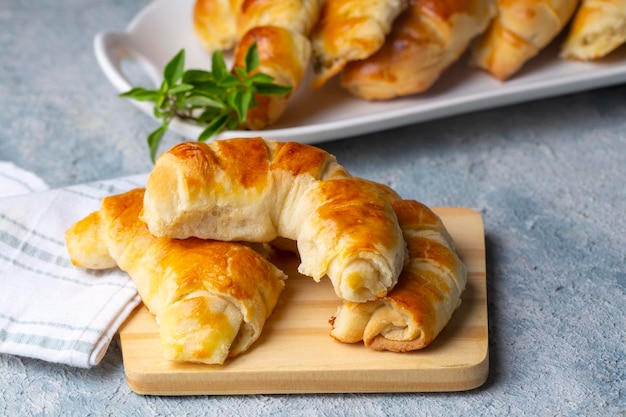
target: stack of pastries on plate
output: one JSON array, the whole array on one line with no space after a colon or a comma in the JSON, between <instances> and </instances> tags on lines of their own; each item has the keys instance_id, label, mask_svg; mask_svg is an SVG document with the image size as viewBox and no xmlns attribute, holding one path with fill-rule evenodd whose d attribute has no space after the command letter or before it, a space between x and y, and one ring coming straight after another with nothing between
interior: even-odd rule
<instances>
[{"instance_id":1,"label":"stack of pastries on plate","mask_svg":"<svg viewBox=\"0 0 626 417\"><path fill-rule=\"evenodd\" d=\"M504 81L510 78L560 34L564 32L560 55L564 59L588 61L602 58L626 42L626 0L292 0L278 1L256 0L196 0L193 12L193 26L198 37L210 52L234 49L234 65L241 65L245 51L252 42L257 42L261 58L260 70L274 76L277 82L296 88L303 82L308 66L312 68L310 87L316 90L337 74L340 86L356 97L368 100L384 100L425 92L439 79L442 73L465 54L470 65L481 68L498 80ZM252 109L246 126L251 129L261 129L276 122L285 110L290 96L259 97L260 105Z\"/></svg>"},{"instance_id":2,"label":"stack of pastries on plate","mask_svg":"<svg viewBox=\"0 0 626 417\"><path fill-rule=\"evenodd\" d=\"M361 342L375 350L403 352L424 348L440 333L460 303L467 277L466 268L456 253L453 241L437 214L415 200L405 200L389 187L350 175L330 154L314 146L291 142L279 142L258 137L223 140L210 143L186 142L175 146L158 159L144 187L104 198L99 210L84 217L66 231L66 242L71 261L78 267L97 269L120 267L133 279L144 304L158 321L164 359L218 364L247 350L258 338L288 282L286 275L271 262L274 242L294 242L300 273L318 281L327 275L336 293L339 307L330 320L332 338L345 343Z\"/></svg>"}]
</instances>

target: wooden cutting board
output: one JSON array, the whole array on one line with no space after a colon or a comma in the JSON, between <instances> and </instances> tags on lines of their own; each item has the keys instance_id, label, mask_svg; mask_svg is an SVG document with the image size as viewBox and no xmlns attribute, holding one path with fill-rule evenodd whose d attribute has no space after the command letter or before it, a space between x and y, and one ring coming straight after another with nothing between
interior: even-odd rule
<instances>
[{"instance_id":1,"label":"wooden cutting board","mask_svg":"<svg viewBox=\"0 0 626 417\"><path fill-rule=\"evenodd\" d=\"M212 365L168 362L162 359L157 323L143 305L136 309L119 331L127 384L135 393L156 395L316 393L369 392L433 392L470 390L483 384L488 376L488 334L484 232L480 213L464 208L434 208L454 238L460 256L468 268L468 282L459 307L446 327L433 343L423 350L406 353L372 351L361 344L343 344L331 338L328 320L340 304L327 277L318 283L297 273L297 260L295 256L275 261L289 276L279 303L264 328L261 336L248 352L221 365Z\"/></svg>"}]
</instances>

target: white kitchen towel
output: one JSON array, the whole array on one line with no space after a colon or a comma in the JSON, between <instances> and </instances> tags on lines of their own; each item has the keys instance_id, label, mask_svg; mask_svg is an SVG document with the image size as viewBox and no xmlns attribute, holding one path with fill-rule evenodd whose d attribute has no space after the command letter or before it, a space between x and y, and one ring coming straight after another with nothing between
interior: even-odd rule
<instances>
[{"instance_id":1,"label":"white kitchen towel","mask_svg":"<svg viewBox=\"0 0 626 417\"><path fill-rule=\"evenodd\" d=\"M48 189L48 187L44 181L36 175L29 171L27 171L16 166L12 162L4 161L0 161L0 197L5 197L40 191Z\"/></svg>"},{"instance_id":2,"label":"white kitchen towel","mask_svg":"<svg viewBox=\"0 0 626 417\"><path fill-rule=\"evenodd\" d=\"M46 191L0 198L0 352L86 368L96 365L100 362L119 327L140 301L134 284L127 274L115 268L102 271L87 270L75 267L69 261L64 240L65 229L99 207L102 198L108 195L120 193L145 184L146 176L134 176L115 180L98 182Z\"/></svg>"}]
</instances>

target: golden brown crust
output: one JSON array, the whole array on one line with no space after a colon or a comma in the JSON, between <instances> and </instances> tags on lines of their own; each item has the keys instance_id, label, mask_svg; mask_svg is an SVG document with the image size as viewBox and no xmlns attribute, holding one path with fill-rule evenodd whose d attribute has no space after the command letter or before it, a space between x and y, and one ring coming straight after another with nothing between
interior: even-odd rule
<instances>
[{"instance_id":1,"label":"golden brown crust","mask_svg":"<svg viewBox=\"0 0 626 417\"><path fill-rule=\"evenodd\" d=\"M584 0L574 16L570 29L561 51L561 57L567 59L573 59L586 61L599 59L609 54L626 42L626 0Z\"/></svg>"},{"instance_id":2,"label":"golden brown crust","mask_svg":"<svg viewBox=\"0 0 626 417\"><path fill-rule=\"evenodd\" d=\"M84 268L103 269L116 267L117 265L114 259L110 257L109 251L105 243L100 237L103 232L102 229L103 225L98 212L94 212L76 223L66 230L65 239L68 249L70 260L73 265Z\"/></svg>"},{"instance_id":3,"label":"golden brown crust","mask_svg":"<svg viewBox=\"0 0 626 417\"><path fill-rule=\"evenodd\" d=\"M308 187L308 183L323 179L348 177L347 171L341 167L333 156L316 147L302 144L278 142L257 137L220 140L210 143L186 142L176 145L159 157L147 181L147 188L143 215L154 235L184 238L194 235L203 238L216 238L220 240L268 241L276 237L277 216L274 211L279 211L291 192L303 192L298 186ZM246 229L253 224L262 229L270 229L267 234L260 236L249 236L250 232L240 235L237 223ZM226 223L215 223L227 214L231 217L224 222L230 221L232 227L225 227ZM197 215L195 224L190 217ZM263 216L258 216L259 210L263 210Z\"/></svg>"},{"instance_id":4,"label":"golden brown crust","mask_svg":"<svg viewBox=\"0 0 626 417\"><path fill-rule=\"evenodd\" d=\"M474 65L484 69L500 80L506 80L518 71L524 64L552 41L558 35L568 22L573 14L578 4L578 0L498 0L498 15L485 33L473 46L471 61Z\"/></svg>"},{"instance_id":5,"label":"golden brown crust","mask_svg":"<svg viewBox=\"0 0 626 417\"><path fill-rule=\"evenodd\" d=\"M409 8L402 13L395 23L383 46L373 55L365 59L348 63L341 75L341 86L356 96L369 100L384 100L425 91L437 80L442 72L460 57L474 37L485 30L496 12L495 0L413 0Z\"/></svg>"},{"instance_id":6,"label":"golden brown crust","mask_svg":"<svg viewBox=\"0 0 626 417\"><path fill-rule=\"evenodd\" d=\"M204 46L208 51L227 50L232 49L237 43L236 16L234 11L242 0L195 0L192 18L192 22L194 31Z\"/></svg>"},{"instance_id":7,"label":"golden brown crust","mask_svg":"<svg viewBox=\"0 0 626 417\"><path fill-rule=\"evenodd\" d=\"M183 240L154 237L140 218L144 193L144 189L135 189L126 193L105 198L98 212L93 213L77 223L81 226L71 228L67 235L68 249L72 257L86 257L83 247L85 224L96 224L100 233L97 237L106 247L118 266L131 276L145 305L159 319L161 340L165 358L170 360L212 363L223 363L225 359L244 352L258 337L266 319L272 312L283 286L284 274L249 247L236 243L203 240L195 238ZM98 265L88 263L84 266L94 268Z\"/></svg>"},{"instance_id":8,"label":"golden brown crust","mask_svg":"<svg viewBox=\"0 0 626 417\"><path fill-rule=\"evenodd\" d=\"M256 41L260 60L258 70L273 77L275 83L292 87L291 93L285 96L275 95L258 95L254 98L258 104L250 109L244 127L254 130L259 130L275 123L284 113L289 97L299 86L305 74L311 54L311 49L308 34L319 18L322 0L287 0L283 1L257 0L196 0L194 7L193 21L195 32L207 48L212 51L235 48L233 67L244 67L246 51Z\"/></svg>"},{"instance_id":9,"label":"golden brown crust","mask_svg":"<svg viewBox=\"0 0 626 417\"><path fill-rule=\"evenodd\" d=\"M332 77L340 72L348 62L365 58L373 54L383 45L385 37L390 31L395 18L408 6L408 0L327 0L324 4L318 23L314 28L311 34L314 64L314 78L311 86L317 90Z\"/></svg>"},{"instance_id":10,"label":"golden brown crust","mask_svg":"<svg viewBox=\"0 0 626 417\"><path fill-rule=\"evenodd\" d=\"M237 11L236 21L239 37L242 38L246 32L255 27L268 26L278 26L291 31L307 36L318 21L323 1L321 0L283 0L279 1L271 0L243 0Z\"/></svg>"},{"instance_id":11,"label":"golden brown crust","mask_svg":"<svg viewBox=\"0 0 626 417\"><path fill-rule=\"evenodd\" d=\"M342 298L361 301L383 296L395 285L397 278L390 273L381 273L381 271L401 270L405 257L404 242L398 228L398 221L388 202L383 195L371 182L356 178L321 180L303 198L316 202L314 210L302 224L297 239L299 252L302 260L299 271L318 280L327 274L332 281L338 295Z\"/></svg>"},{"instance_id":12,"label":"golden brown crust","mask_svg":"<svg viewBox=\"0 0 626 417\"><path fill-rule=\"evenodd\" d=\"M392 203L407 242L409 254L408 263L403 270L396 286L386 297L365 303L345 302L330 321L333 327L330 335L338 340L347 343L354 343L363 340L365 345L373 349L403 352L424 348L430 344L448 322L453 312L460 303L460 296L465 286L466 278L466 269L454 250L453 241L438 216L423 204L408 200L397 200Z\"/></svg>"},{"instance_id":13,"label":"golden brown crust","mask_svg":"<svg viewBox=\"0 0 626 417\"><path fill-rule=\"evenodd\" d=\"M259 55L259 66L255 72L261 72L269 75L274 78L273 82L285 86L292 87L291 93L284 95L255 95L257 105L249 109L246 121L246 127L253 130L259 130L273 124L283 115L290 97L300 84L304 77L311 53L309 40L302 34L276 26L259 26L248 30L243 36L237 46L234 56L234 67L245 67L245 55L251 45L256 42Z\"/></svg>"},{"instance_id":14,"label":"golden brown crust","mask_svg":"<svg viewBox=\"0 0 626 417\"><path fill-rule=\"evenodd\" d=\"M147 183L143 217L154 235L181 238L192 236L208 239L268 242L280 237L297 241L302 259L301 271L317 280L328 274L340 298L360 300L380 295L394 286L405 259L405 244L393 210L381 192L369 182L350 178L346 170L338 164L333 156L313 146L294 143L283 143L260 138L246 139L239 138L205 144L189 143L178 145L158 159ZM366 225L369 231L366 235L356 224ZM357 211L361 217L357 219L348 216ZM346 216L337 215L345 210Z\"/></svg>"}]
</instances>

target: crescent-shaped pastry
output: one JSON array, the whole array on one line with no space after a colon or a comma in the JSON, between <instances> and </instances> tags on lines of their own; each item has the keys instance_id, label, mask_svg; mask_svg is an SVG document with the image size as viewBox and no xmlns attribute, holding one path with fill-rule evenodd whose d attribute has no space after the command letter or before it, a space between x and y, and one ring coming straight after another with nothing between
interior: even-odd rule
<instances>
[{"instance_id":1,"label":"crescent-shaped pastry","mask_svg":"<svg viewBox=\"0 0 626 417\"><path fill-rule=\"evenodd\" d=\"M363 342L372 349L404 352L424 348L432 342L448 322L461 300L461 295L466 285L467 275L466 268L456 253L453 241L439 217L426 206L418 202L410 200L397 200L392 203L408 245L409 255L409 262L404 268L396 286L386 297L364 303L344 302L330 321L332 325L331 336L342 342L349 343Z\"/></svg>"},{"instance_id":2,"label":"crescent-shaped pastry","mask_svg":"<svg viewBox=\"0 0 626 417\"><path fill-rule=\"evenodd\" d=\"M291 93L287 95L271 95L257 94L254 99L255 103L249 110L244 127L254 130L260 130L276 122L284 113L289 97L299 87L308 67L311 55L311 46L308 36L313 27L318 22L323 0L291 0L279 1L257 0L196 0L194 8L194 26L196 33L206 47L211 51L235 48L233 67L245 67L245 57L250 46L256 42L259 55L259 65L257 71L271 76L277 84L292 87Z\"/></svg>"},{"instance_id":3,"label":"crescent-shaped pastry","mask_svg":"<svg viewBox=\"0 0 626 417\"><path fill-rule=\"evenodd\" d=\"M307 37L318 20L321 12L323 0L285 0L281 1L261 0L195 0L192 18L192 22L195 33L207 50L213 52L219 50L230 50L243 38L248 31L256 27L269 26L277 26L300 34Z\"/></svg>"},{"instance_id":4,"label":"crescent-shaped pastry","mask_svg":"<svg viewBox=\"0 0 626 417\"><path fill-rule=\"evenodd\" d=\"M395 213L382 193L368 181L350 177L332 155L316 147L293 142L280 142L255 138L240 138L206 143L188 142L177 145L158 159L147 181L143 217L153 235L179 238L196 237L230 241L269 242L279 237L296 240L301 258L300 272L317 280L328 274L338 296L347 300L364 301L385 295L396 283L406 257L406 246Z\"/></svg>"},{"instance_id":5,"label":"crescent-shaped pastry","mask_svg":"<svg viewBox=\"0 0 626 417\"><path fill-rule=\"evenodd\" d=\"M242 38L248 30L256 27L269 26L278 26L306 36L308 36L314 26L318 21L321 11L323 0L283 0L279 1L269 0L242 0L238 8L234 9L236 13L236 25L239 38Z\"/></svg>"},{"instance_id":6,"label":"crescent-shaped pastry","mask_svg":"<svg viewBox=\"0 0 626 417\"><path fill-rule=\"evenodd\" d=\"M459 58L474 37L485 30L496 12L495 0L413 0L409 8L402 13L395 23L382 48L368 58L348 63L341 74L341 86L354 95L369 100L383 100L422 92L426 90L438 79L442 72Z\"/></svg>"},{"instance_id":7,"label":"crescent-shaped pastry","mask_svg":"<svg viewBox=\"0 0 626 417\"><path fill-rule=\"evenodd\" d=\"M390 31L395 18L409 5L408 0L326 0L323 7L318 23L311 33L314 75L312 85L315 89L319 88L329 79L340 72L348 62L365 58L373 54L383 45L386 36Z\"/></svg>"},{"instance_id":8,"label":"crescent-shaped pastry","mask_svg":"<svg viewBox=\"0 0 626 417\"><path fill-rule=\"evenodd\" d=\"M234 11L238 9L243 0L195 0L192 16L192 21L194 32L203 45L208 51L229 50L235 46L238 40L238 35L236 23L236 15Z\"/></svg>"},{"instance_id":9,"label":"crescent-shaped pastry","mask_svg":"<svg viewBox=\"0 0 626 417\"><path fill-rule=\"evenodd\" d=\"M578 4L578 0L498 0L498 13L485 33L478 38L472 47L472 55L470 60L472 64L485 70L501 81L508 79L519 70L530 59L535 56L561 32L572 16Z\"/></svg>"},{"instance_id":10,"label":"crescent-shaped pastry","mask_svg":"<svg viewBox=\"0 0 626 417\"><path fill-rule=\"evenodd\" d=\"M234 56L234 67L245 67L245 59L247 50L252 44L256 43L259 56L259 65L256 72L261 72L274 77L273 82L285 86L293 87L288 95L266 95L256 94L255 99L256 105L249 109L245 123L246 127L253 130L260 130L276 122L283 114L286 109L288 100L298 87L303 79L310 59L311 53L310 43L307 37L297 32L291 31L278 26L260 26L248 30L237 45Z\"/></svg>"},{"instance_id":11,"label":"crescent-shaped pastry","mask_svg":"<svg viewBox=\"0 0 626 417\"><path fill-rule=\"evenodd\" d=\"M92 213L68 229L66 233L66 243L72 262L79 267L98 269L117 266L128 273L135 283L142 301L159 322L162 350L166 360L221 364L228 358L244 353L259 336L266 320L272 312L284 285L285 275L251 248L237 243L210 241L193 238L182 240L153 237L139 217L143 204L144 189L137 189L103 199L100 210Z\"/></svg>"},{"instance_id":12,"label":"crescent-shaped pastry","mask_svg":"<svg viewBox=\"0 0 626 417\"><path fill-rule=\"evenodd\" d=\"M311 46L308 36L313 27L318 22L323 0L289 0L279 1L257 0L244 0L235 11L235 16L239 41L235 53L234 66L244 66L246 52L252 43L256 42L259 54L259 71L272 76L275 83L292 87L291 94L285 95L259 95L255 97L256 105L249 110L246 125L249 129L260 130L275 123L284 113L290 96L300 86L308 67L311 55Z\"/></svg>"},{"instance_id":13,"label":"crescent-shaped pastry","mask_svg":"<svg viewBox=\"0 0 626 417\"><path fill-rule=\"evenodd\" d=\"M568 35L562 47L560 56L566 59L591 60L602 58L626 42L626 0L584 0L574 16Z\"/></svg>"}]
</instances>

